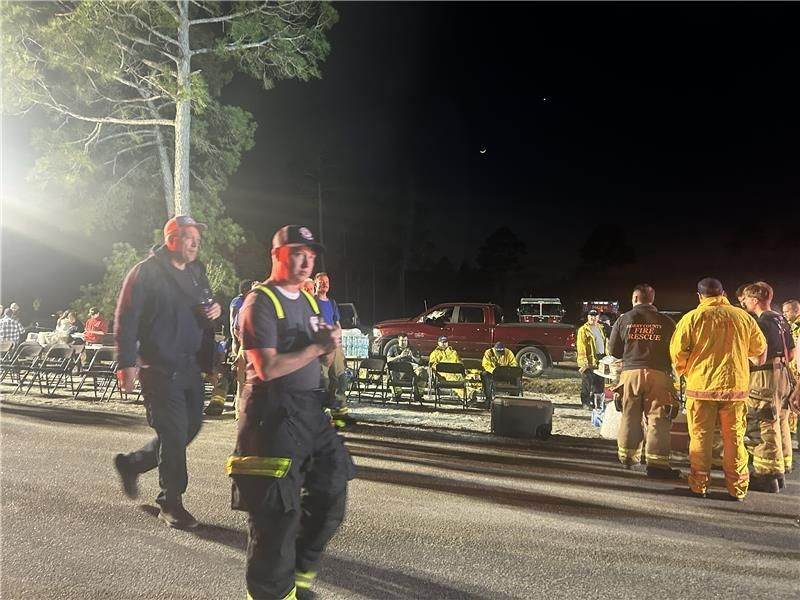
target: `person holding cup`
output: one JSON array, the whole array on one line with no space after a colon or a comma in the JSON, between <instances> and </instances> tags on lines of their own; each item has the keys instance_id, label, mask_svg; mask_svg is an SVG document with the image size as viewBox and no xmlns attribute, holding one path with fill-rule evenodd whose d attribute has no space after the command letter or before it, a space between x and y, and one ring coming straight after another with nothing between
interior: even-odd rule
<instances>
[{"instance_id":1,"label":"person holding cup","mask_svg":"<svg viewBox=\"0 0 800 600\"><path fill-rule=\"evenodd\" d=\"M134 266L126 277L118 299L115 321L115 339L117 351L119 387L124 392L132 391L136 378L140 381L149 423L156 433L155 437L138 451L114 456L114 465L120 477L125 494L131 498L137 497L137 479L140 474L158 467L160 491L156 500L160 508L159 518L171 527L182 529L196 527L198 522L183 506L182 497L187 487L186 447L198 433L201 425L204 393L201 371L210 370L211 364L199 364L209 360L213 353L203 347L204 341L214 338L204 334L221 314L221 306L213 300L204 265L197 258L202 234L206 226L183 214L169 219L164 227L164 245L155 249L148 258Z\"/></svg>"}]
</instances>

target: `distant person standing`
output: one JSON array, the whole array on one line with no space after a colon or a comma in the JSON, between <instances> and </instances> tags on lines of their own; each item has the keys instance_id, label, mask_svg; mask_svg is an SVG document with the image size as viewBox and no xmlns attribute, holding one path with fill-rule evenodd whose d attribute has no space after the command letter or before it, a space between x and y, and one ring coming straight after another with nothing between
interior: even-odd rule
<instances>
[{"instance_id":1,"label":"distant person standing","mask_svg":"<svg viewBox=\"0 0 800 600\"><path fill-rule=\"evenodd\" d=\"M25 331L22 325L13 316L13 312L10 307L4 311L2 318L0 318L0 341L11 341L15 345L19 343Z\"/></svg>"},{"instance_id":2,"label":"distant person standing","mask_svg":"<svg viewBox=\"0 0 800 600\"><path fill-rule=\"evenodd\" d=\"M302 289L311 295L315 295L315 280L311 278L306 278L302 285Z\"/></svg>"},{"instance_id":3,"label":"distant person standing","mask_svg":"<svg viewBox=\"0 0 800 600\"><path fill-rule=\"evenodd\" d=\"M108 323L102 317L99 310L95 307L91 307L89 310L89 317L84 325L84 339L87 344L102 344L105 335L108 331Z\"/></svg>"},{"instance_id":4,"label":"distant person standing","mask_svg":"<svg viewBox=\"0 0 800 600\"><path fill-rule=\"evenodd\" d=\"M201 428L204 391L201 370L211 370L212 348L201 354L205 329L213 328L213 321L221 315L221 307L213 301L204 265L197 260L202 233L206 227L187 216L177 216L168 220L164 228L164 245L157 248L148 258L134 266L125 279L118 301L115 320L119 386L125 393L132 390L138 370L149 424L157 435L141 449L128 454L116 454L114 462L127 497L136 498L138 475L158 467L160 492L156 500L160 507L159 518L171 527L183 529L195 527L199 522L183 507L182 496L187 487L186 448Z\"/></svg>"},{"instance_id":5,"label":"distant person standing","mask_svg":"<svg viewBox=\"0 0 800 600\"><path fill-rule=\"evenodd\" d=\"M258 285L257 281L246 279L239 282L239 294L232 299L229 306L229 327L231 338L230 354L233 360L233 369L235 373L237 387L234 402L234 408L238 419L238 400L240 396L241 389L245 382L245 365L243 353L240 352L241 348L239 322L239 313L243 304L245 296L249 291ZM217 394L214 402L215 396L212 392L212 400L206 408L204 414L212 416L222 414L224 408L225 394ZM227 384L227 378L224 378Z\"/></svg>"},{"instance_id":6,"label":"distant person standing","mask_svg":"<svg viewBox=\"0 0 800 600\"><path fill-rule=\"evenodd\" d=\"M723 467L729 499L743 500L749 488L748 455L744 443L746 420L750 362L763 365L766 353L766 341L754 319L728 302L719 279L705 278L696 285L700 306L684 315L678 323L670 344L670 352L676 374L686 376L686 411L690 440L689 452L690 470L688 481L691 492L699 497L706 497L710 476L715 425L719 421L724 451Z\"/></svg>"},{"instance_id":7,"label":"distant person standing","mask_svg":"<svg viewBox=\"0 0 800 600\"><path fill-rule=\"evenodd\" d=\"M344 353L340 345L334 353L332 364L328 367L323 367L323 375L325 386L329 391L331 415L337 428L341 428L354 425L356 421L350 414L347 406L346 389L347 385ZM317 302L324 322L329 325L341 328L341 318L338 306L335 300L329 296L330 286L330 279L327 273L321 272L315 276L314 280Z\"/></svg>"},{"instance_id":8,"label":"distant person standing","mask_svg":"<svg viewBox=\"0 0 800 600\"><path fill-rule=\"evenodd\" d=\"M609 342L609 355L622 358L623 364L619 382L623 387L622 398L622 413L617 439L618 457L624 468L635 468L640 464L644 434L642 425L644 416L647 430L646 449L647 476L674 480L680 476L680 471L670 468L671 432L671 415L673 387L669 345L676 326L669 317L662 315L654 305L655 291L650 284L637 284L632 291L632 310L622 314L613 326Z\"/></svg>"},{"instance_id":9,"label":"distant person standing","mask_svg":"<svg viewBox=\"0 0 800 600\"><path fill-rule=\"evenodd\" d=\"M598 311L592 309L587 314L587 321L578 329L576 342L577 350L577 360L582 379L580 396L582 405L586 408L601 408L604 385L603 378L595 373L601 359L605 356L607 339L604 331L598 320L599 316Z\"/></svg>"}]
</instances>

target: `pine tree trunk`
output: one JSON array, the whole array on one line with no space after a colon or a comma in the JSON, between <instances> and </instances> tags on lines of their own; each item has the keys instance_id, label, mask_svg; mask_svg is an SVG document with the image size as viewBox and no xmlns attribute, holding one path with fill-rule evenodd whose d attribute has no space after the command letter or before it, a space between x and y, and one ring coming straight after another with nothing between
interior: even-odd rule
<instances>
[{"instance_id":1,"label":"pine tree trunk","mask_svg":"<svg viewBox=\"0 0 800 600\"><path fill-rule=\"evenodd\" d=\"M176 103L175 128L174 198L175 215L190 215L189 181L191 114L191 99L190 78L191 52L189 38L189 13L188 0L179 0L177 4L180 17L178 28L178 41L180 45L178 69L177 73L178 99Z\"/></svg>"}]
</instances>

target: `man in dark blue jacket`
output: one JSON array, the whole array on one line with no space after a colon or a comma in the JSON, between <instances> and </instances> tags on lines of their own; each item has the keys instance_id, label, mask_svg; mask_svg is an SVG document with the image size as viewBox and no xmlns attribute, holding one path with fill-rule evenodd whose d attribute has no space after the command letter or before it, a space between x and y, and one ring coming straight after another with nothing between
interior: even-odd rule
<instances>
[{"instance_id":1,"label":"man in dark blue jacket","mask_svg":"<svg viewBox=\"0 0 800 600\"><path fill-rule=\"evenodd\" d=\"M169 526L183 529L197 526L198 522L182 505L182 495L187 488L186 448L199 431L202 419L203 389L201 369L211 367L201 363L211 355L201 352L207 340L213 340L213 321L221 315L221 307L213 301L204 266L197 259L201 234L205 227L188 216L178 216L168 220L164 228L164 245L156 249L149 257L132 268L125 279L117 304L115 323L119 385L123 392L131 391L138 373L149 423L157 436L142 448L129 454L116 454L114 463L122 481L124 493L132 498L137 497L137 476L158 466L160 491L156 501L160 507L159 518Z\"/></svg>"}]
</instances>

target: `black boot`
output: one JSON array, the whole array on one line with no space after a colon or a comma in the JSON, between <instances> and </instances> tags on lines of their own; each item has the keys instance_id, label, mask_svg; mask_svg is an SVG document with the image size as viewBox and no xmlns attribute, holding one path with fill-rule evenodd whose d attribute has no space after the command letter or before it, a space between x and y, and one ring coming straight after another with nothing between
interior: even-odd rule
<instances>
[{"instance_id":1,"label":"black boot","mask_svg":"<svg viewBox=\"0 0 800 600\"><path fill-rule=\"evenodd\" d=\"M759 491L767 493L779 493L780 487L777 477L772 475L751 475L749 486L749 490L754 491Z\"/></svg>"},{"instance_id":2,"label":"black boot","mask_svg":"<svg viewBox=\"0 0 800 600\"><path fill-rule=\"evenodd\" d=\"M174 501L167 501L159 502L161 508L158 516L160 520L164 521L169 527L179 529L191 529L197 527L199 523L183 506L180 498Z\"/></svg>"},{"instance_id":3,"label":"black boot","mask_svg":"<svg viewBox=\"0 0 800 600\"><path fill-rule=\"evenodd\" d=\"M680 470L667 467L657 467L648 465L646 468L647 476L652 478L663 479L679 479L681 475Z\"/></svg>"}]
</instances>

